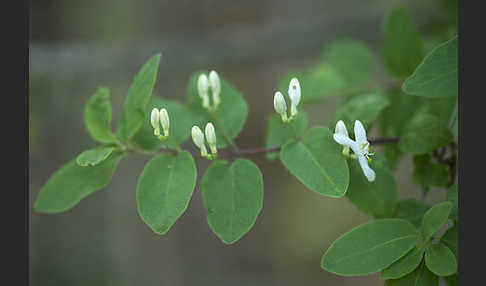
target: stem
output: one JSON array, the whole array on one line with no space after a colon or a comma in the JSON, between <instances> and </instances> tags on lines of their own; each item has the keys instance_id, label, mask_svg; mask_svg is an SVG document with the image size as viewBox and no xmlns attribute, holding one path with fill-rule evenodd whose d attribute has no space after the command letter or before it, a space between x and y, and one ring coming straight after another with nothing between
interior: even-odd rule
<instances>
[{"instance_id":1,"label":"stem","mask_svg":"<svg viewBox=\"0 0 486 286\"><path fill-rule=\"evenodd\" d=\"M296 130L294 126L293 122L292 120L289 124L292 136L295 140L298 140L298 138Z\"/></svg>"},{"instance_id":2,"label":"stem","mask_svg":"<svg viewBox=\"0 0 486 286\"><path fill-rule=\"evenodd\" d=\"M217 114L217 110L209 110L209 112L214 121L214 122L221 132L226 141L230 144L236 153L237 154L239 154L240 150L239 148L229 136L228 136L223 128L223 127Z\"/></svg>"},{"instance_id":3,"label":"stem","mask_svg":"<svg viewBox=\"0 0 486 286\"><path fill-rule=\"evenodd\" d=\"M369 140L370 144L371 145L384 144L397 143L399 142L399 138L397 137L386 137L382 138L378 138Z\"/></svg>"}]
</instances>

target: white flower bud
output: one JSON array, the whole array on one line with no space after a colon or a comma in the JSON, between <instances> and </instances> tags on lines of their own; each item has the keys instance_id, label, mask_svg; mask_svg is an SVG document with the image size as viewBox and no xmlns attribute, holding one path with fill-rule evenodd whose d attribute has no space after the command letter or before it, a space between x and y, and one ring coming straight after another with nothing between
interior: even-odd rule
<instances>
[{"instance_id":1,"label":"white flower bud","mask_svg":"<svg viewBox=\"0 0 486 286\"><path fill-rule=\"evenodd\" d=\"M164 132L164 136L169 136L169 131L170 123L169 119L168 114L165 108L162 108L160 111L159 119L162 126Z\"/></svg>"},{"instance_id":2,"label":"white flower bud","mask_svg":"<svg viewBox=\"0 0 486 286\"><path fill-rule=\"evenodd\" d=\"M203 102L202 104L204 108L209 108L209 99L208 95L209 83L207 76L205 74L201 74L198 79L197 86L199 96L201 97Z\"/></svg>"},{"instance_id":3,"label":"white flower bud","mask_svg":"<svg viewBox=\"0 0 486 286\"><path fill-rule=\"evenodd\" d=\"M213 124L210 122L206 124L205 130L206 140L210 148L212 153L215 154L217 153L216 143L216 139L215 130Z\"/></svg>"},{"instance_id":4,"label":"white flower bud","mask_svg":"<svg viewBox=\"0 0 486 286\"><path fill-rule=\"evenodd\" d=\"M209 83L211 87L212 90L213 100L215 106L219 105L221 101L220 98L221 86L220 79L218 75L215 71L211 71L209 74Z\"/></svg>"},{"instance_id":5,"label":"white flower bud","mask_svg":"<svg viewBox=\"0 0 486 286\"><path fill-rule=\"evenodd\" d=\"M200 148L201 152L201 156L205 157L206 155L207 157L207 152L205 144L204 135L201 130L198 126L193 126L191 131L192 139L195 145Z\"/></svg>"},{"instance_id":6,"label":"white flower bud","mask_svg":"<svg viewBox=\"0 0 486 286\"><path fill-rule=\"evenodd\" d=\"M288 92L291 102L292 105L296 106L300 103L301 97L301 90L299 82L297 78L292 78L290 82Z\"/></svg>"},{"instance_id":7,"label":"white flower bud","mask_svg":"<svg viewBox=\"0 0 486 286\"><path fill-rule=\"evenodd\" d=\"M274 96L274 108L276 112L282 116L282 120L286 121L287 119L287 115L286 110L287 112L287 106L284 98L281 92L277 91Z\"/></svg>"},{"instance_id":8,"label":"white flower bud","mask_svg":"<svg viewBox=\"0 0 486 286\"><path fill-rule=\"evenodd\" d=\"M154 134L155 136L159 136L160 134L159 114L159 111L156 109L158 108L153 108L151 115L151 125L153 126L154 130Z\"/></svg>"}]
</instances>

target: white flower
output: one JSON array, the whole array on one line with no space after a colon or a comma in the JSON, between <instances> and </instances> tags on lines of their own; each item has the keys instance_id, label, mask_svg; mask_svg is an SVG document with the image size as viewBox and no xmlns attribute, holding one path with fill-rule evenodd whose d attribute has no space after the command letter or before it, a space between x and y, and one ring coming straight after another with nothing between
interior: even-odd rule
<instances>
[{"instance_id":1,"label":"white flower","mask_svg":"<svg viewBox=\"0 0 486 286\"><path fill-rule=\"evenodd\" d=\"M213 97L213 102L215 106L219 105L221 101L220 99L221 85L219 77L217 73L214 70L209 73L209 84L211 88Z\"/></svg>"},{"instance_id":2,"label":"white flower","mask_svg":"<svg viewBox=\"0 0 486 286\"><path fill-rule=\"evenodd\" d=\"M160 134L159 115L159 111L156 109L158 108L153 108L151 115L151 125L153 126L154 130L154 134L155 136L159 136Z\"/></svg>"},{"instance_id":3,"label":"white flower","mask_svg":"<svg viewBox=\"0 0 486 286\"><path fill-rule=\"evenodd\" d=\"M288 94L290 98L291 102L291 117L293 117L297 115L297 106L300 102L301 98L301 91L300 84L297 78L292 78L289 85Z\"/></svg>"},{"instance_id":4,"label":"white flower","mask_svg":"<svg viewBox=\"0 0 486 286\"><path fill-rule=\"evenodd\" d=\"M164 107L160 110L159 119L161 124L164 132L164 136L167 137L169 136L169 131L170 123L167 111Z\"/></svg>"},{"instance_id":5,"label":"white flower","mask_svg":"<svg viewBox=\"0 0 486 286\"><path fill-rule=\"evenodd\" d=\"M199 96L202 98L202 104L204 108L209 108L209 95L208 97L209 82L207 77L205 74L201 74L198 79L197 86Z\"/></svg>"},{"instance_id":6,"label":"white flower","mask_svg":"<svg viewBox=\"0 0 486 286\"><path fill-rule=\"evenodd\" d=\"M336 142L347 147L351 148L355 154L358 158L361 167L367 179L371 182L375 180L376 174L368 165L369 156L374 154L369 152L369 143L366 137L366 132L362 124L359 120L356 120L354 127L355 141L351 140L348 135L346 128L343 122L339 120L336 126L335 133L333 137Z\"/></svg>"},{"instance_id":7,"label":"white flower","mask_svg":"<svg viewBox=\"0 0 486 286\"><path fill-rule=\"evenodd\" d=\"M201 155L202 157L206 157L207 155L207 148L206 150L204 135L199 127L195 125L196 126L193 126L191 131L192 139L194 143L201 151Z\"/></svg>"},{"instance_id":8,"label":"white flower","mask_svg":"<svg viewBox=\"0 0 486 286\"><path fill-rule=\"evenodd\" d=\"M216 138L215 131L213 124L210 122L209 121L206 125L205 130L206 139L209 146L211 150L212 154L217 154L216 142Z\"/></svg>"},{"instance_id":9,"label":"white flower","mask_svg":"<svg viewBox=\"0 0 486 286\"><path fill-rule=\"evenodd\" d=\"M287 106L284 98L281 92L277 91L274 96L274 108L277 113L281 115L283 121L286 122L287 120Z\"/></svg>"}]
</instances>

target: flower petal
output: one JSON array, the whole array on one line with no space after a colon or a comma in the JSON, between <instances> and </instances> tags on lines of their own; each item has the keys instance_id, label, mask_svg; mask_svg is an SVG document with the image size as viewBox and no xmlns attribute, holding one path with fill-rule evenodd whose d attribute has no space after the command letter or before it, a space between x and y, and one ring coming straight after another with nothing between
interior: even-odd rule
<instances>
[{"instance_id":1,"label":"flower petal","mask_svg":"<svg viewBox=\"0 0 486 286\"><path fill-rule=\"evenodd\" d=\"M333 136L333 139L338 143L345 146L352 148L354 152L354 150L355 142L352 140L347 136L345 136L342 134L335 133Z\"/></svg>"},{"instance_id":2,"label":"flower petal","mask_svg":"<svg viewBox=\"0 0 486 286\"><path fill-rule=\"evenodd\" d=\"M360 156L359 157L359 162L364 174L368 180L368 181L373 182L375 179L376 175L374 171L368 166L368 162L366 157L362 155Z\"/></svg>"},{"instance_id":3,"label":"flower petal","mask_svg":"<svg viewBox=\"0 0 486 286\"><path fill-rule=\"evenodd\" d=\"M345 135L343 136L349 137L349 135L346 127L343 121L341 120L340 120L336 123L335 132L335 133Z\"/></svg>"},{"instance_id":4,"label":"flower petal","mask_svg":"<svg viewBox=\"0 0 486 286\"><path fill-rule=\"evenodd\" d=\"M355 121L354 129L355 139L359 146L360 145L365 144L367 141L366 135L366 131L363 126L361 122L358 120Z\"/></svg>"}]
</instances>

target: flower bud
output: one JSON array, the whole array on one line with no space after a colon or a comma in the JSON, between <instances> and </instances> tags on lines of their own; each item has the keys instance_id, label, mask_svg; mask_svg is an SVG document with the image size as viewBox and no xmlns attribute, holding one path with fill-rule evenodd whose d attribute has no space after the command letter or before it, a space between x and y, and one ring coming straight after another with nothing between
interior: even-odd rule
<instances>
[{"instance_id":1,"label":"flower bud","mask_svg":"<svg viewBox=\"0 0 486 286\"><path fill-rule=\"evenodd\" d=\"M169 136L169 131L170 123L169 119L168 114L165 108L163 108L160 110L159 119L161 124L164 132L164 136Z\"/></svg>"},{"instance_id":2,"label":"flower bud","mask_svg":"<svg viewBox=\"0 0 486 286\"><path fill-rule=\"evenodd\" d=\"M349 137L347 129L343 121L341 120L339 120L336 124L335 129L335 133L345 135L343 136Z\"/></svg>"},{"instance_id":3,"label":"flower bud","mask_svg":"<svg viewBox=\"0 0 486 286\"><path fill-rule=\"evenodd\" d=\"M200 148L201 152L201 156L205 157L207 156L207 152L206 147L204 141L204 135L198 126L193 126L191 131L192 139L195 145Z\"/></svg>"},{"instance_id":4,"label":"flower bud","mask_svg":"<svg viewBox=\"0 0 486 286\"><path fill-rule=\"evenodd\" d=\"M209 86L210 84L212 90L213 100L215 106L219 105L221 100L220 99L221 85L220 80L218 75L215 71L211 71L209 74Z\"/></svg>"},{"instance_id":5,"label":"flower bud","mask_svg":"<svg viewBox=\"0 0 486 286\"><path fill-rule=\"evenodd\" d=\"M205 74L201 74L198 79L197 86L199 96L202 98L202 104L204 108L209 108L209 99L208 95L209 83L207 76Z\"/></svg>"},{"instance_id":6,"label":"flower bud","mask_svg":"<svg viewBox=\"0 0 486 286\"><path fill-rule=\"evenodd\" d=\"M296 106L300 103L301 97L301 90L299 82L297 78L292 78L290 82L288 92L291 102L291 104Z\"/></svg>"},{"instance_id":7,"label":"flower bud","mask_svg":"<svg viewBox=\"0 0 486 286\"><path fill-rule=\"evenodd\" d=\"M154 134L155 136L159 136L160 134L159 115L159 113L157 109L157 108L153 108L151 115L151 125L153 126L154 130Z\"/></svg>"},{"instance_id":8,"label":"flower bud","mask_svg":"<svg viewBox=\"0 0 486 286\"><path fill-rule=\"evenodd\" d=\"M284 98L281 92L277 91L274 96L274 108L277 113L281 115L283 121L285 121L287 120L287 116L286 112L287 110L287 106Z\"/></svg>"},{"instance_id":9,"label":"flower bud","mask_svg":"<svg viewBox=\"0 0 486 286\"><path fill-rule=\"evenodd\" d=\"M210 122L206 124L205 130L206 140L211 150L212 154L216 154L217 152L216 143L216 139L215 130L213 124Z\"/></svg>"}]
</instances>

